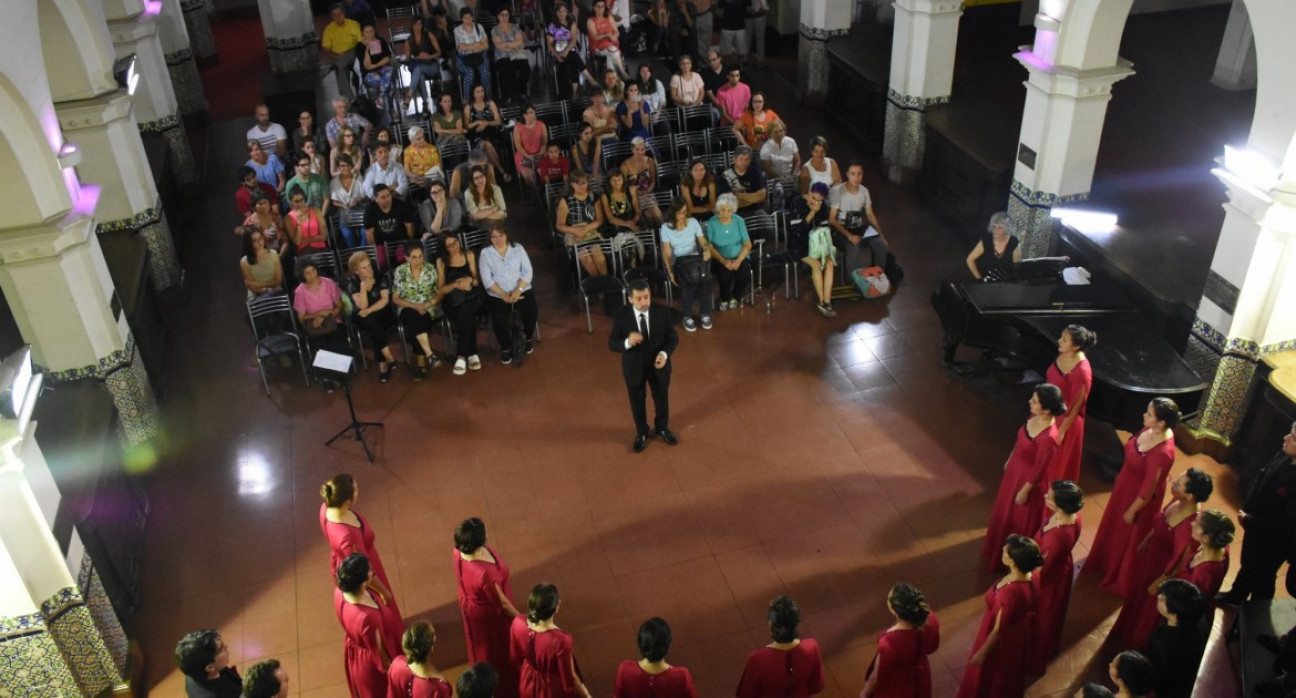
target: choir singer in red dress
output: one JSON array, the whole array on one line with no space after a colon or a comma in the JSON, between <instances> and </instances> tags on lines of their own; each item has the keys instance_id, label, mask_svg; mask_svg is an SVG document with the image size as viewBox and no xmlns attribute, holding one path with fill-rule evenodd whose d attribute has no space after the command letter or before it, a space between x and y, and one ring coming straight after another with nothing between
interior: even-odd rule
<instances>
[{"instance_id":1,"label":"choir singer in red dress","mask_svg":"<svg viewBox=\"0 0 1296 698\"><path fill-rule=\"evenodd\" d=\"M1077 481L1081 466L1084 438L1085 408L1093 379L1092 369L1085 352L1097 343L1097 335L1082 326L1073 324L1066 327L1060 335L1058 343L1058 356L1047 370L1045 380L1061 389L1063 399L1068 407L1064 415L1059 415L1058 436L1061 447L1049 479Z\"/></svg>"},{"instance_id":2,"label":"choir singer in red dress","mask_svg":"<svg viewBox=\"0 0 1296 698\"><path fill-rule=\"evenodd\" d=\"M1198 543L1194 534L1199 530L1195 525L1201 505L1213 493L1213 481L1210 475L1197 468L1190 468L1171 483L1171 502L1159 513L1151 529L1140 542L1131 541L1118 583L1123 599L1121 611L1109 634L1121 649L1142 648L1159 618L1156 606L1156 598L1161 582L1177 576L1196 553Z\"/></svg>"},{"instance_id":3,"label":"choir singer in red dress","mask_svg":"<svg viewBox=\"0 0 1296 698\"><path fill-rule=\"evenodd\" d=\"M1206 600L1211 601L1219 591L1229 566L1228 546L1233 542L1236 531L1235 525L1227 514L1217 509L1201 511L1193 525L1193 536L1199 545L1198 549L1189 562L1179 574L1178 578L1191 582ZM1214 608L1207 608L1206 612L1211 612Z\"/></svg>"},{"instance_id":4,"label":"choir singer in red dress","mask_svg":"<svg viewBox=\"0 0 1296 698\"><path fill-rule=\"evenodd\" d=\"M521 667L519 688L521 698L590 698L590 694L582 679L575 657L571 635L557 626L553 619L559 608L560 598L557 588L551 584L538 584L532 590L528 599L528 613L513 620L510 632L510 655L514 664Z\"/></svg>"},{"instance_id":5,"label":"choir singer in red dress","mask_svg":"<svg viewBox=\"0 0 1296 698\"><path fill-rule=\"evenodd\" d=\"M892 588L887 598L888 607L896 622L879 636L876 654L868 669L860 698L932 698L930 665L927 657L939 648L940 640L939 620L931 610L923 594L915 586L899 583Z\"/></svg>"},{"instance_id":6,"label":"choir singer in red dress","mask_svg":"<svg viewBox=\"0 0 1296 698\"><path fill-rule=\"evenodd\" d=\"M1031 666L1032 673L1044 674L1048 661L1059 651L1062 632L1071 594L1075 568L1072 553L1081 532L1080 511L1084 504L1082 491L1074 481L1053 481L1045 498L1045 505L1050 514L1035 537L1044 558L1043 565L1032 575L1037 586L1038 600Z\"/></svg>"},{"instance_id":7,"label":"choir singer in red dress","mask_svg":"<svg viewBox=\"0 0 1296 698\"><path fill-rule=\"evenodd\" d=\"M800 611L798 606L789 596L778 596L771 601L767 614L772 643L750 653L736 692L737 698L804 698L820 693L824 687L823 666L819 647L816 640L799 638Z\"/></svg>"},{"instance_id":8,"label":"choir singer in red dress","mask_svg":"<svg viewBox=\"0 0 1296 698\"><path fill-rule=\"evenodd\" d=\"M384 602L381 596L372 590L374 575L367 558L363 554L357 553L349 556L339 564L336 576L337 584L334 594L335 610L345 633L344 654L344 669L352 698L387 698L387 670L391 663L393 654L401 646L403 631L402 621L392 606Z\"/></svg>"},{"instance_id":9,"label":"choir singer in red dress","mask_svg":"<svg viewBox=\"0 0 1296 698\"><path fill-rule=\"evenodd\" d=\"M637 639L641 660L625 660L619 666L614 685L614 698L697 698L697 692L688 668L673 666L664 661L672 640L671 628L663 618L653 617L645 621L638 630Z\"/></svg>"},{"instance_id":10,"label":"choir singer in red dress","mask_svg":"<svg viewBox=\"0 0 1296 698\"><path fill-rule=\"evenodd\" d=\"M981 556L992 572L1001 570L1002 544L1009 534L1034 535L1040 527L1044 510L1044 494L1059 446L1055 418L1067 410L1057 386L1045 383L1036 386L1029 402L1030 416L1025 424L1018 430L1016 444L1004 467L1004 472L984 540Z\"/></svg>"},{"instance_id":11,"label":"choir singer in red dress","mask_svg":"<svg viewBox=\"0 0 1296 698\"><path fill-rule=\"evenodd\" d=\"M1002 561L1009 571L986 592L984 599L987 609L983 617L957 693L958 698L1020 698L1024 695L1028 656L1032 641L1037 596L1031 573L1044 562L1038 545L1028 537L1014 534L1009 536L1002 548Z\"/></svg>"},{"instance_id":12,"label":"choir singer in red dress","mask_svg":"<svg viewBox=\"0 0 1296 698\"><path fill-rule=\"evenodd\" d=\"M435 628L427 621L417 621L406 629L402 638L402 654L394 658L388 670L388 683L387 698L453 698L453 687L430 660L436 639Z\"/></svg>"},{"instance_id":13,"label":"choir singer in red dress","mask_svg":"<svg viewBox=\"0 0 1296 698\"><path fill-rule=\"evenodd\" d=\"M486 545L486 527L480 518L472 517L461 522L455 529L453 559L469 662L490 664L499 674L496 698L516 698L519 689L516 665L510 660L509 639L510 625L520 614L511 601L510 570L497 553Z\"/></svg>"},{"instance_id":14,"label":"choir singer in red dress","mask_svg":"<svg viewBox=\"0 0 1296 698\"><path fill-rule=\"evenodd\" d=\"M1126 444L1123 464L1115 482L1095 538L1083 567L1084 573L1102 573L1101 587L1117 594L1120 569L1131 540L1138 544L1151 528L1163 501L1167 477L1175 457L1173 429L1179 422L1180 412L1173 400L1159 396L1151 401L1143 417L1144 428L1130 438Z\"/></svg>"},{"instance_id":15,"label":"choir singer in red dress","mask_svg":"<svg viewBox=\"0 0 1296 698\"><path fill-rule=\"evenodd\" d=\"M359 486L350 474L338 474L321 486L322 502L319 515L320 526L330 547L330 574L335 575L340 562L355 553L365 554L375 578L371 586L398 615L400 614L392 589L376 547L374 531L365 518L353 509L359 495ZM399 649L398 645L389 649L394 653Z\"/></svg>"}]
</instances>

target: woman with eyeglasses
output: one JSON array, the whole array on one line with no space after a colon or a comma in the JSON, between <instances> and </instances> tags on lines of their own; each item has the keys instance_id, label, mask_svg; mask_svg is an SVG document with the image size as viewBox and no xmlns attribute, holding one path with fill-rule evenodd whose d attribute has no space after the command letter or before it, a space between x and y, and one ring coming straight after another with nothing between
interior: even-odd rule
<instances>
[{"instance_id":1,"label":"woman with eyeglasses","mask_svg":"<svg viewBox=\"0 0 1296 698\"><path fill-rule=\"evenodd\" d=\"M766 109L766 99L763 93L759 91L753 91L748 107L734 124L733 129L734 134L740 143L747 145L758 151L771 135L770 130L775 122L779 121L778 115L771 109Z\"/></svg>"},{"instance_id":2,"label":"woman with eyeglasses","mask_svg":"<svg viewBox=\"0 0 1296 698\"><path fill-rule=\"evenodd\" d=\"M500 187L491 183L484 167L475 167L471 169L470 184L464 195L465 207L471 220L476 224L484 225L494 222L503 222L507 217L507 207Z\"/></svg>"},{"instance_id":3,"label":"woman with eyeglasses","mask_svg":"<svg viewBox=\"0 0 1296 698\"><path fill-rule=\"evenodd\" d=\"M728 193L718 196L714 216L708 220L704 230L712 253L712 270L717 278L719 289L719 302L716 309L723 310L737 309L751 279L750 255L752 244L743 218L735 214L738 207L736 196Z\"/></svg>"},{"instance_id":4,"label":"woman with eyeglasses","mask_svg":"<svg viewBox=\"0 0 1296 698\"><path fill-rule=\"evenodd\" d=\"M378 364L379 382L386 383L390 381L390 367L394 361L390 346L390 342L395 320L392 310L390 288L385 276L377 277L374 272L372 260L365 251L357 251L348 259L348 267L352 274L347 283L347 290L351 297L353 310L352 316L355 326L368 337Z\"/></svg>"},{"instance_id":5,"label":"woman with eyeglasses","mask_svg":"<svg viewBox=\"0 0 1296 698\"><path fill-rule=\"evenodd\" d=\"M445 181L433 179L429 185L429 199L420 203L418 211L424 232L423 239L448 233L456 233L463 228L465 219L463 205L459 200L448 195Z\"/></svg>"},{"instance_id":6,"label":"woman with eyeglasses","mask_svg":"<svg viewBox=\"0 0 1296 698\"><path fill-rule=\"evenodd\" d=\"M445 174L442 164L440 152L435 145L428 142L423 129L418 126L411 126L408 131L409 145L404 149L403 158L403 164L412 187L421 189L428 186L430 181L434 179L444 180Z\"/></svg>"},{"instance_id":7,"label":"woman with eyeglasses","mask_svg":"<svg viewBox=\"0 0 1296 698\"><path fill-rule=\"evenodd\" d=\"M353 162L350 155L344 153L336 156L336 166L338 173L332 180L330 188L330 204L337 209L339 225L338 231L346 248L358 247L363 244L364 238L363 222L356 219L356 213L363 213L368 200L364 187L363 178L355 174ZM348 222L349 218L356 222Z\"/></svg>"},{"instance_id":8,"label":"woman with eyeglasses","mask_svg":"<svg viewBox=\"0 0 1296 698\"><path fill-rule=\"evenodd\" d=\"M534 342L538 312L538 307L532 291L533 268L527 252L518 244L512 242L502 223L491 224L490 245L482 249L479 259L482 286L487 291L487 306L501 351L501 364L510 364L513 359L510 340L510 314L514 308L520 313L525 335L525 349L527 354L534 352Z\"/></svg>"},{"instance_id":9,"label":"woman with eyeglasses","mask_svg":"<svg viewBox=\"0 0 1296 698\"><path fill-rule=\"evenodd\" d=\"M530 90L529 86L531 70L527 51L525 47L526 38L521 28L511 22L511 11L506 7L502 7L497 14L498 24L490 31L496 57L495 67L500 81L501 91L505 98L506 103L511 104L520 100L524 101L529 100Z\"/></svg>"},{"instance_id":10,"label":"woman with eyeglasses","mask_svg":"<svg viewBox=\"0 0 1296 698\"><path fill-rule=\"evenodd\" d=\"M441 301L450 289L439 283L436 269L426 263L424 250L420 242L409 243L405 252L405 262L398 266L393 276L393 300L398 309L397 314L398 322L403 326L407 338L411 336L421 353L416 354L416 365L414 371L414 381L426 379L429 366L435 368L439 363L430 345L430 334L433 322L442 315Z\"/></svg>"},{"instance_id":11,"label":"woman with eyeglasses","mask_svg":"<svg viewBox=\"0 0 1296 698\"><path fill-rule=\"evenodd\" d=\"M338 163L339 157L344 154L349 156L354 173L361 176L364 172L366 157L365 149L359 145L359 139L354 129L349 126L344 126L339 129L337 146L330 151L330 170L331 176L336 177L340 174Z\"/></svg>"},{"instance_id":12,"label":"woman with eyeglasses","mask_svg":"<svg viewBox=\"0 0 1296 698\"><path fill-rule=\"evenodd\" d=\"M564 238L565 245L569 248L603 237L599 231L604 221L598 198L590 192L588 176L580 171L569 175L567 190L555 205L555 228ZM609 272L606 259L601 248L596 246L581 247L578 260L588 276L605 275Z\"/></svg>"}]
</instances>

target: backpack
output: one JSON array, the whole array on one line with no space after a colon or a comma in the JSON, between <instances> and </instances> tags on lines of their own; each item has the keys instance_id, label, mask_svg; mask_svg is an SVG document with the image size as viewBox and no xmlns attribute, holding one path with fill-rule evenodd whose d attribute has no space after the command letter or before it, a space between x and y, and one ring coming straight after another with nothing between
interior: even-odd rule
<instances>
[{"instance_id":1,"label":"backpack","mask_svg":"<svg viewBox=\"0 0 1296 698\"><path fill-rule=\"evenodd\" d=\"M889 294L891 290L891 282L882 267L873 266L857 269L852 273L853 279L861 294L866 298L878 298Z\"/></svg>"}]
</instances>

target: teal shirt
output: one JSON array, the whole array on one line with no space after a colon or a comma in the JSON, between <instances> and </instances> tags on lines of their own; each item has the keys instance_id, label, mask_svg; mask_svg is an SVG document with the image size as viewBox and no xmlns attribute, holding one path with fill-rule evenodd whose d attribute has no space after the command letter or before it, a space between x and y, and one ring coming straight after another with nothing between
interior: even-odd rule
<instances>
[{"instance_id":1,"label":"teal shirt","mask_svg":"<svg viewBox=\"0 0 1296 698\"><path fill-rule=\"evenodd\" d=\"M751 241L744 221L741 216L735 214L729 224L721 224L717 215L707 221L705 235L712 247L723 258L729 260L735 259L740 253L744 244Z\"/></svg>"}]
</instances>

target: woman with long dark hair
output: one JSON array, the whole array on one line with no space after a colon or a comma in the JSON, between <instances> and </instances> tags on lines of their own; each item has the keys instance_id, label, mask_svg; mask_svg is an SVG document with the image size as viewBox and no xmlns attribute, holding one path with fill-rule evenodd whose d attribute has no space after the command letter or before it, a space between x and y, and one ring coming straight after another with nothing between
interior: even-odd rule
<instances>
[{"instance_id":1,"label":"woman with long dark hair","mask_svg":"<svg viewBox=\"0 0 1296 698\"><path fill-rule=\"evenodd\" d=\"M477 353L477 332L476 319L482 305L476 255L464 247L456 234L448 231L441 235L441 250L436 263L438 279L442 279L448 291L442 305L451 322L456 348L456 357L453 369L454 375L463 375L468 369L479 370L482 364Z\"/></svg>"}]
</instances>

